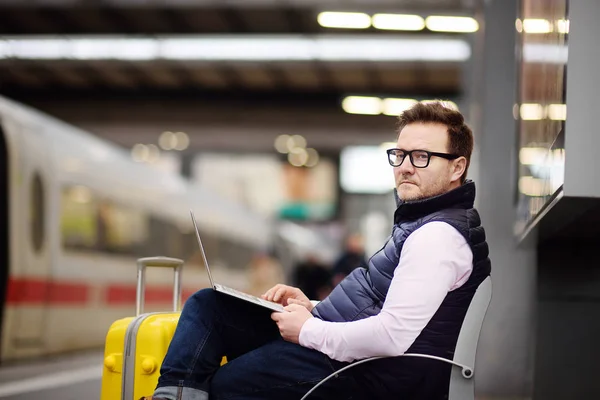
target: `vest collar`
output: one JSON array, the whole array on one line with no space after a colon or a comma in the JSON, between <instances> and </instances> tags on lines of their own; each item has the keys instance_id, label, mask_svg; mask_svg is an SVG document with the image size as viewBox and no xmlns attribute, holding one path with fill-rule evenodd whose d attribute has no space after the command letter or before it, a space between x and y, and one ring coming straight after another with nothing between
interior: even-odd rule
<instances>
[{"instance_id":1,"label":"vest collar","mask_svg":"<svg viewBox=\"0 0 600 400\"><path fill-rule=\"evenodd\" d=\"M475 196L475 183L471 180L466 180L464 184L457 188L443 194L428 198L419 200L403 202L397 197L396 190L394 190L394 195L396 200L397 206L394 216L394 223L397 224L404 220L412 220L420 218L440 210L450 208L461 208L466 209L473 208Z\"/></svg>"}]
</instances>

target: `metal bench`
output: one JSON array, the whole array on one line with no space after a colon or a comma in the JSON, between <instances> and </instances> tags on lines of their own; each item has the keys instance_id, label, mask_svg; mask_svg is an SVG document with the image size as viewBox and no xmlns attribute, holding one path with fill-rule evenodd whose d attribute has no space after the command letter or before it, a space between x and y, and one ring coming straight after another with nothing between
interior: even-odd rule
<instances>
[{"instance_id":1,"label":"metal bench","mask_svg":"<svg viewBox=\"0 0 600 400\"><path fill-rule=\"evenodd\" d=\"M404 357L417 357L433 359L451 364L457 368L452 368L450 380L448 400L474 400L474 369L477 346L484 318L491 300L492 290L491 277L488 276L479 286L469 306L460 331L455 350L454 356L452 360L424 354L408 353L403 354ZM374 357L357 361L333 373L322 380L303 396L301 400L307 399L319 386L340 373L358 365L386 357Z\"/></svg>"}]
</instances>

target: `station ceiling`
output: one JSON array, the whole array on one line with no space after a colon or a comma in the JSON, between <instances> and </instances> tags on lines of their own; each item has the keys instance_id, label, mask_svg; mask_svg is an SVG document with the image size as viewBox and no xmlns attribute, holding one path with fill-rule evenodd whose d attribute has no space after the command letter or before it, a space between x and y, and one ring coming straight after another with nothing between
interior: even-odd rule
<instances>
[{"instance_id":1,"label":"station ceiling","mask_svg":"<svg viewBox=\"0 0 600 400\"><path fill-rule=\"evenodd\" d=\"M317 21L318 13L325 11L350 11L373 15L377 13L413 14L425 17L432 15L473 15L476 0L143 0L0 0L0 92L18 97L37 94L92 93L181 93L230 92L264 96L294 96L305 94L312 99L316 95L376 94L410 96L456 96L461 90L461 76L464 63L470 56L470 35L434 32L426 28L416 32L383 30L372 27L364 29L332 29L321 26ZM89 43L100 38L121 39L120 47L108 46L104 43ZM186 55L181 44L185 39L190 50ZM139 54L127 49L146 49L149 53ZM78 46L79 54L67 50ZM204 48L211 56L199 50ZM17 47L21 53L15 57Z\"/></svg>"}]
</instances>

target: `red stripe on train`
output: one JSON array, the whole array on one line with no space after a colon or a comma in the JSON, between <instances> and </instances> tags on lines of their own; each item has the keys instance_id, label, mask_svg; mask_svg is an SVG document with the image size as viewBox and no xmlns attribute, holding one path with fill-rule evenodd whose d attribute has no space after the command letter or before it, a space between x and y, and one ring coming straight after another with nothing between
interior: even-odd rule
<instances>
[{"instance_id":1,"label":"red stripe on train","mask_svg":"<svg viewBox=\"0 0 600 400\"><path fill-rule=\"evenodd\" d=\"M41 305L45 304L56 305L86 305L90 299L91 285L80 282L66 282L48 281L38 278L10 278L8 285L7 300L7 305ZM135 304L136 292L136 285L113 284L103 288L102 302L108 305L114 306L131 305ZM145 302L151 304L169 304L172 300L172 288L168 286L150 286L146 288ZM183 302L196 291L195 289L183 289L182 300Z\"/></svg>"},{"instance_id":2,"label":"red stripe on train","mask_svg":"<svg viewBox=\"0 0 600 400\"><path fill-rule=\"evenodd\" d=\"M84 283L47 281L42 279L28 278L10 278L8 283L7 302L10 305L21 304L25 305L44 304L86 304L89 298L89 285Z\"/></svg>"},{"instance_id":3,"label":"red stripe on train","mask_svg":"<svg viewBox=\"0 0 600 400\"><path fill-rule=\"evenodd\" d=\"M108 286L105 292L105 303L112 305L116 305L131 304L135 303L136 295L136 286L120 284L122 285L112 285ZM145 303L152 304L163 304L170 303L173 298L173 289L170 287L147 286L145 293ZM188 288L182 291L182 301L184 301L196 291Z\"/></svg>"}]
</instances>

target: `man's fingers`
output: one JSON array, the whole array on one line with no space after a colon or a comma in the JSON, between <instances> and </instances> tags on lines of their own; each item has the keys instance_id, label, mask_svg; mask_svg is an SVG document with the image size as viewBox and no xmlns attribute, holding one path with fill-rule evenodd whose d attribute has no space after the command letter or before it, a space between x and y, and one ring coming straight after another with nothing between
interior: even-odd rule
<instances>
[{"instance_id":1,"label":"man's fingers","mask_svg":"<svg viewBox=\"0 0 600 400\"><path fill-rule=\"evenodd\" d=\"M303 309L305 308L301 305L297 304L291 304L283 308L287 311L291 311L290 312Z\"/></svg>"},{"instance_id":2,"label":"man's fingers","mask_svg":"<svg viewBox=\"0 0 600 400\"><path fill-rule=\"evenodd\" d=\"M275 302L280 302L281 299L285 296L286 292L286 288L284 287L280 288L274 293L273 300Z\"/></svg>"},{"instance_id":3,"label":"man's fingers","mask_svg":"<svg viewBox=\"0 0 600 400\"><path fill-rule=\"evenodd\" d=\"M261 296L262 298L268 300L272 297L272 295L274 288L272 288L268 290L262 295Z\"/></svg>"},{"instance_id":4,"label":"man's fingers","mask_svg":"<svg viewBox=\"0 0 600 400\"><path fill-rule=\"evenodd\" d=\"M264 298L269 301L274 301L276 295L278 291L285 287L285 285L279 284L277 284L266 292Z\"/></svg>"}]
</instances>

